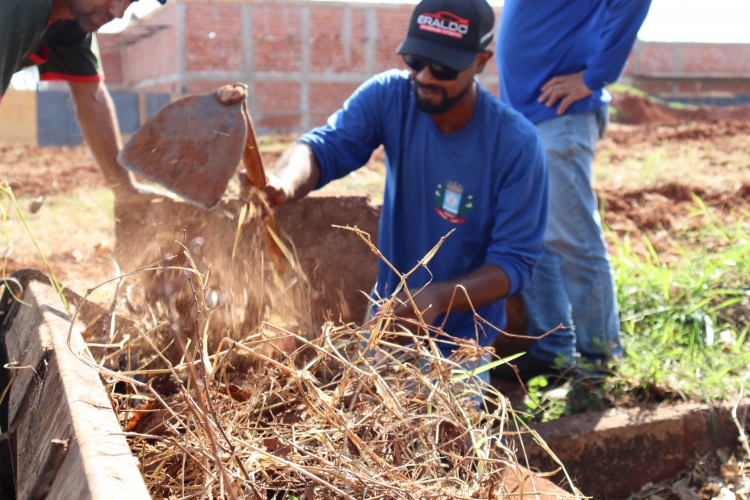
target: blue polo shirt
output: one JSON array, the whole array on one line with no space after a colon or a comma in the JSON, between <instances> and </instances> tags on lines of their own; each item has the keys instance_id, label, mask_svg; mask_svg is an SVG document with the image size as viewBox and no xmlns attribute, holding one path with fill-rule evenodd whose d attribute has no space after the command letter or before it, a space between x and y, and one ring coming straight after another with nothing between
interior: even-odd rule
<instances>
[{"instance_id":1,"label":"blue polo shirt","mask_svg":"<svg viewBox=\"0 0 750 500\"><path fill-rule=\"evenodd\" d=\"M508 103L535 123L555 117L559 102L549 108L538 102L542 86L553 77L575 73L584 70L583 81L593 94L572 104L565 114L586 112L607 104L612 99L604 87L618 80L624 68L641 26L647 15L651 0L505 0L497 42L497 61L500 78L501 101Z\"/></svg>"},{"instance_id":2,"label":"blue polo shirt","mask_svg":"<svg viewBox=\"0 0 750 500\"><path fill-rule=\"evenodd\" d=\"M413 87L409 72L392 70L374 77L362 85L328 121L326 125L303 135L300 140L311 147L320 165L322 175L318 188L366 164L376 147L384 144L387 170L378 241L379 252L401 273L409 272L444 236L453 231L429 263L429 272L422 267L406 281L413 294L428 282L441 282L460 278L489 263L503 268L510 280L512 296L519 294L544 250L543 238L547 217L548 180L546 156L542 141L533 125L521 115L480 87L476 112L466 127L454 134L441 134L430 116L417 108L412 93ZM445 331L453 336L476 339L475 321L471 312L449 314ZM388 297L399 285L399 278L384 262L380 262L376 291L382 297ZM476 311L497 328L505 328L505 300L499 300ZM497 335L493 329L480 329L479 344L490 345Z\"/></svg>"}]
</instances>

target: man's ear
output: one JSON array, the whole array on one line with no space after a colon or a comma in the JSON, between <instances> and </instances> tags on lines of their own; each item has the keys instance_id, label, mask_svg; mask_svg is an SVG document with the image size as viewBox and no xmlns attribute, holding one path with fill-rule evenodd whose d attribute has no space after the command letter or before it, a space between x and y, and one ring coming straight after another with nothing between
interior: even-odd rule
<instances>
[{"instance_id":1,"label":"man's ear","mask_svg":"<svg viewBox=\"0 0 750 500\"><path fill-rule=\"evenodd\" d=\"M493 55L493 51L484 51L477 55L476 64L476 74L481 74L484 70L487 64Z\"/></svg>"}]
</instances>

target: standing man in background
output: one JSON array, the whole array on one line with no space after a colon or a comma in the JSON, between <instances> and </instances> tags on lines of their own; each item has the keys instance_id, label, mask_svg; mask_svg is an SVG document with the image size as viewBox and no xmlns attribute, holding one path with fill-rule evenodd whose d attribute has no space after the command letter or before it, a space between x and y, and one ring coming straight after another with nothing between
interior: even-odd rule
<instances>
[{"instance_id":1,"label":"standing man in background","mask_svg":"<svg viewBox=\"0 0 750 500\"><path fill-rule=\"evenodd\" d=\"M501 100L508 103L534 123L543 137L548 158L550 181L550 215L545 238L546 250L531 279L524 287L523 296L528 313L530 336L539 337L562 324L565 328L534 342L529 352L515 362L523 381L539 375L554 375L577 364L576 350L585 364L602 369L622 356L616 296L611 266L603 236L596 196L591 185L595 142L604 135L608 120L608 103L612 99L604 87L619 79L650 6L650 0L505 0L497 42L497 62L499 71ZM506 365L499 368L496 375L507 380L516 380L516 374Z\"/></svg>"},{"instance_id":2,"label":"standing man in background","mask_svg":"<svg viewBox=\"0 0 750 500\"><path fill-rule=\"evenodd\" d=\"M134 182L129 173L117 164L116 158L122 143L114 105L105 85L94 31L115 18L121 18L133 0L1 0L0 5L0 101L7 90L13 73L32 65L38 65L41 80L63 80L68 82L81 132L97 163L109 188L113 190L118 202L145 201L152 192ZM164 5L167 0L157 0Z\"/></svg>"}]
</instances>

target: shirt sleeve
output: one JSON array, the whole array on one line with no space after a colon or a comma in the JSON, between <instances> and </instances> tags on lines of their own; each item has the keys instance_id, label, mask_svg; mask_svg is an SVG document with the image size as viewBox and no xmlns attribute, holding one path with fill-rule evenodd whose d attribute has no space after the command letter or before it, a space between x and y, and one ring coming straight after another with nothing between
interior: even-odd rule
<instances>
[{"instance_id":1,"label":"shirt sleeve","mask_svg":"<svg viewBox=\"0 0 750 500\"><path fill-rule=\"evenodd\" d=\"M47 13L43 9L31 8L21 2L3 1L0 4L0 98L7 91L13 74L25 65L24 55L28 50L28 33L36 33L39 29L39 25L44 26Z\"/></svg>"},{"instance_id":2,"label":"shirt sleeve","mask_svg":"<svg viewBox=\"0 0 750 500\"><path fill-rule=\"evenodd\" d=\"M308 144L313 151L321 169L321 178L316 188L317 190L332 181L342 177L366 164L372 153L382 142L381 107L387 94L387 82L378 76L366 82L347 99L342 108L329 117L326 125L312 130L300 138L299 142Z\"/></svg>"},{"instance_id":3,"label":"shirt sleeve","mask_svg":"<svg viewBox=\"0 0 750 500\"><path fill-rule=\"evenodd\" d=\"M492 240L487 252L485 264L493 264L503 269L510 280L510 289L509 296L514 297L520 294L544 251L544 235L547 223L549 204L548 168L546 153L541 137L535 133L520 148L511 160L512 165L502 182L495 199L494 225L492 229Z\"/></svg>"},{"instance_id":4,"label":"shirt sleeve","mask_svg":"<svg viewBox=\"0 0 750 500\"><path fill-rule=\"evenodd\" d=\"M94 34L83 31L75 21L57 21L65 23L56 35L43 49L46 53L47 59L39 64L40 80L63 80L81 83L94 83L104 80L97 41Z\"/></svg>"},{"instance_id":5,"label":"shirt sleeve","mask_svg":"<svg viewBox=\"0 0 750 500\"><path fill-rule=\"evenodd\" d=\"M651 0L608 0L604 26L601 43L601 48L588 62L583 77L584 82L589 89L595 92L618 80L624 68L637 36L650 8Z\"/></svg>"}]
</instances>

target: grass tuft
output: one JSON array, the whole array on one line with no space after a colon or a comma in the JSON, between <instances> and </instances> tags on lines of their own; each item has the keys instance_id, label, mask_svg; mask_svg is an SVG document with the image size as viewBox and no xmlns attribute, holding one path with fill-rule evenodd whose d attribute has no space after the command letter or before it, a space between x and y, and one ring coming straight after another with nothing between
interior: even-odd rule
<instances>
[{"instance_id":1,"label":"grass tuft","mask_svg":"<svg viewBox=\"0 0 750 500\"><path fill-rule=\"evenodd\" d=\"M45 256L31 230L22 212L12 189L6 181L0 184L0 193L8 197L12 206L23 225L24 228L46 268L51 282L59 296L66 312L70 313L68 304L63 292L63 288L58 281ZM7 221L7 214L4 207L0 203L0 211L2 211L4 234L6 242L10 243ZM7 265L7 256L6 254L2 268L2 277L3 283L7 286L7 278L5 273Z\"/></svg>"},{"instance_id":2,"label":"grass tuft","mask_svg":"<svg viewBox=\"0 0 750 500\"><path fill-rule=\"evenodd\" d=\"M700 220L699 229L685 231L678 235L680 258L673 262L663 262L649 241L645 240L648 253L644 256L632 251L629 238L619 240L611 234L617 250L612 259L620 311L624 358L614 375L600 385L581 379L569 384L566 394L550 397L549 381L542 377L530 381L525 406L535 419L546 421L566 415L599 408L650 402L689 400L710 402L730 399L738 393L750 363L750 344L747 339L750 327L750 224L746 214L733 214L729 220L723 220L695 196L691 216Z\"/></svg>"}]
</instances>

